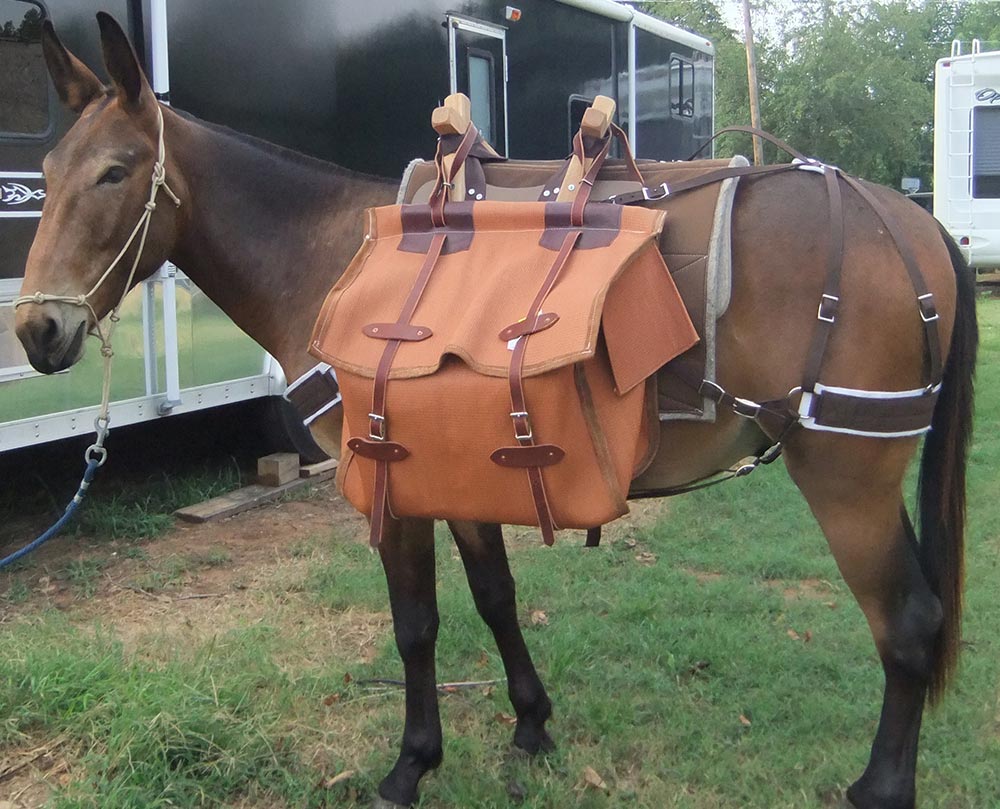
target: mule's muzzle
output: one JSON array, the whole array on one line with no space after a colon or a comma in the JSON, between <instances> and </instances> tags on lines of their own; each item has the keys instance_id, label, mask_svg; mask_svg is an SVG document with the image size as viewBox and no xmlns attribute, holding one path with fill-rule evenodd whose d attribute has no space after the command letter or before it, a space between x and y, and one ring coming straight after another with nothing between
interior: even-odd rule
<instances>
[{"instance_id":1,"label":"mule's muzzle","mask_svg":"<svg viewBox=\"0 0 1000 809\"><path fill-rule=\"evenodd\" d=\"M83 309L50 303L39 304L29 303L18 307L15 323L15 332L24 349L30 364L39 373L50 374L65 370L80 360L84 352L83 347L88 329L88 313Z\"/></svg>"}]
</instances>

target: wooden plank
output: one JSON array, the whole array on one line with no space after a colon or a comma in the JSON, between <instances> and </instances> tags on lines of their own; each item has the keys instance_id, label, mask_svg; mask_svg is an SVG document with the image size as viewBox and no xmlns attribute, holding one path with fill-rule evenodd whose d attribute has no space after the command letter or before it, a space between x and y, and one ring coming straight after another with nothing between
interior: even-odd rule
<instances>
[{"instance_id":1,"label":"wooden plank","mask_svg":"<svg viewBox=\"0 0 1000 809\"><path fill-rule=\"evenodd\" d=\"M317 476L322 475L328 472L335 472L338 466L338 459L329 459L325 461L313 464L300 466L299 472L300 478L314 478Z\"/></svg>"},{"instance_id":2,"label":"wooden plank","mask_svg":"<svg viewBox=\"0 0 1000 809\"><path fill-rule=\"evenodd\" d=\"M187 522L200 523L226 518L275 500L288 493L300 488L329 479L334 475L335 470L329 470L309 478L298 478L288 483L275 487L253 484L198 504L183 508L173 512L176 517Z\"/></svg>"}]
</instances>

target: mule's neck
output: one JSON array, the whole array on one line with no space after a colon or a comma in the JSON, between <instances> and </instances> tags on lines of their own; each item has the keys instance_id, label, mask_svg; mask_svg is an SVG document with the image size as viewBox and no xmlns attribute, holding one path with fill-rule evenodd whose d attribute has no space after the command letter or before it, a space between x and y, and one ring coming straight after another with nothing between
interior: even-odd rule
<instances>
[{"instance_id":1,"label":"mule's neck","mask_svg":"<svg viewBox=\"0 0 1000 809\"><path fill-rule=\"evenodd\" d=\"M186 187L183 224L172 259L233 321L278 359L290 381L316 363L306 352L311 329L327 292L340 275L361 243L364 209L394 202L396 190L393 182L358 174L219 128L165 111L168 172L180 172Z\"/></svg>"}]
</instances>

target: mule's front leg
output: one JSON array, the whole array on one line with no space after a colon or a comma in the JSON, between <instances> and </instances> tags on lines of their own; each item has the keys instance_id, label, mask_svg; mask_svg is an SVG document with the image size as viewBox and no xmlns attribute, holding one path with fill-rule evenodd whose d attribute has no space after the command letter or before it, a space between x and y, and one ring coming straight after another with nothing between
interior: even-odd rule
<instances>
[{"instance_id":1,"label":"mule's front leg","mask_svg":"<svg viewBox=\"0 0 1000 809\"><path fill-rule=\"evenodd\" d=\"M462 558L478 612L492 632L503 662L508 681L508 694L517 717L514 745L530 754L553 749L554 743L544 727L552 712L551 703L536 671L525 643L517 620L514 581L509 568L500 525L454 521L449 524Z\"/></svg>"},{"instance_id":2,"label":"mule's front leg","mask_svg":"<svg viewBox=\"0 0 1000 809\"><path fill-rule=\"evenodd\" d=\"M439 621L436 599L433 520L388 520L379 549L387 580L397 646L404 665L405 679L405 725L399 758L378 789L381 798L394 804L408 806L416 800L418 783L427 771L438 766L442 759L442 738L436 685L435 650Z\"/></svg>"}]
</instances>

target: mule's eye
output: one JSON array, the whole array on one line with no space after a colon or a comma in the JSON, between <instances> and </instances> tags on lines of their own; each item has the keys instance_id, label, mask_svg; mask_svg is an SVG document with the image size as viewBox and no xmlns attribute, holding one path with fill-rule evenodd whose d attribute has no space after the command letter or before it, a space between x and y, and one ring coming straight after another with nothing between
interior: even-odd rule
<instances>
[{"instance_id":1,"label":"mule's eye","mask_svg":"<svg viewBox=\"0 0 1000 809\"><path fill-rule=\"evenodd\" d=\"M116 184L122 182L127 175L126 169L122 166L113 166L107 170L98 181L98 185L103 184Z\"/></svg>"}]
</instances>

